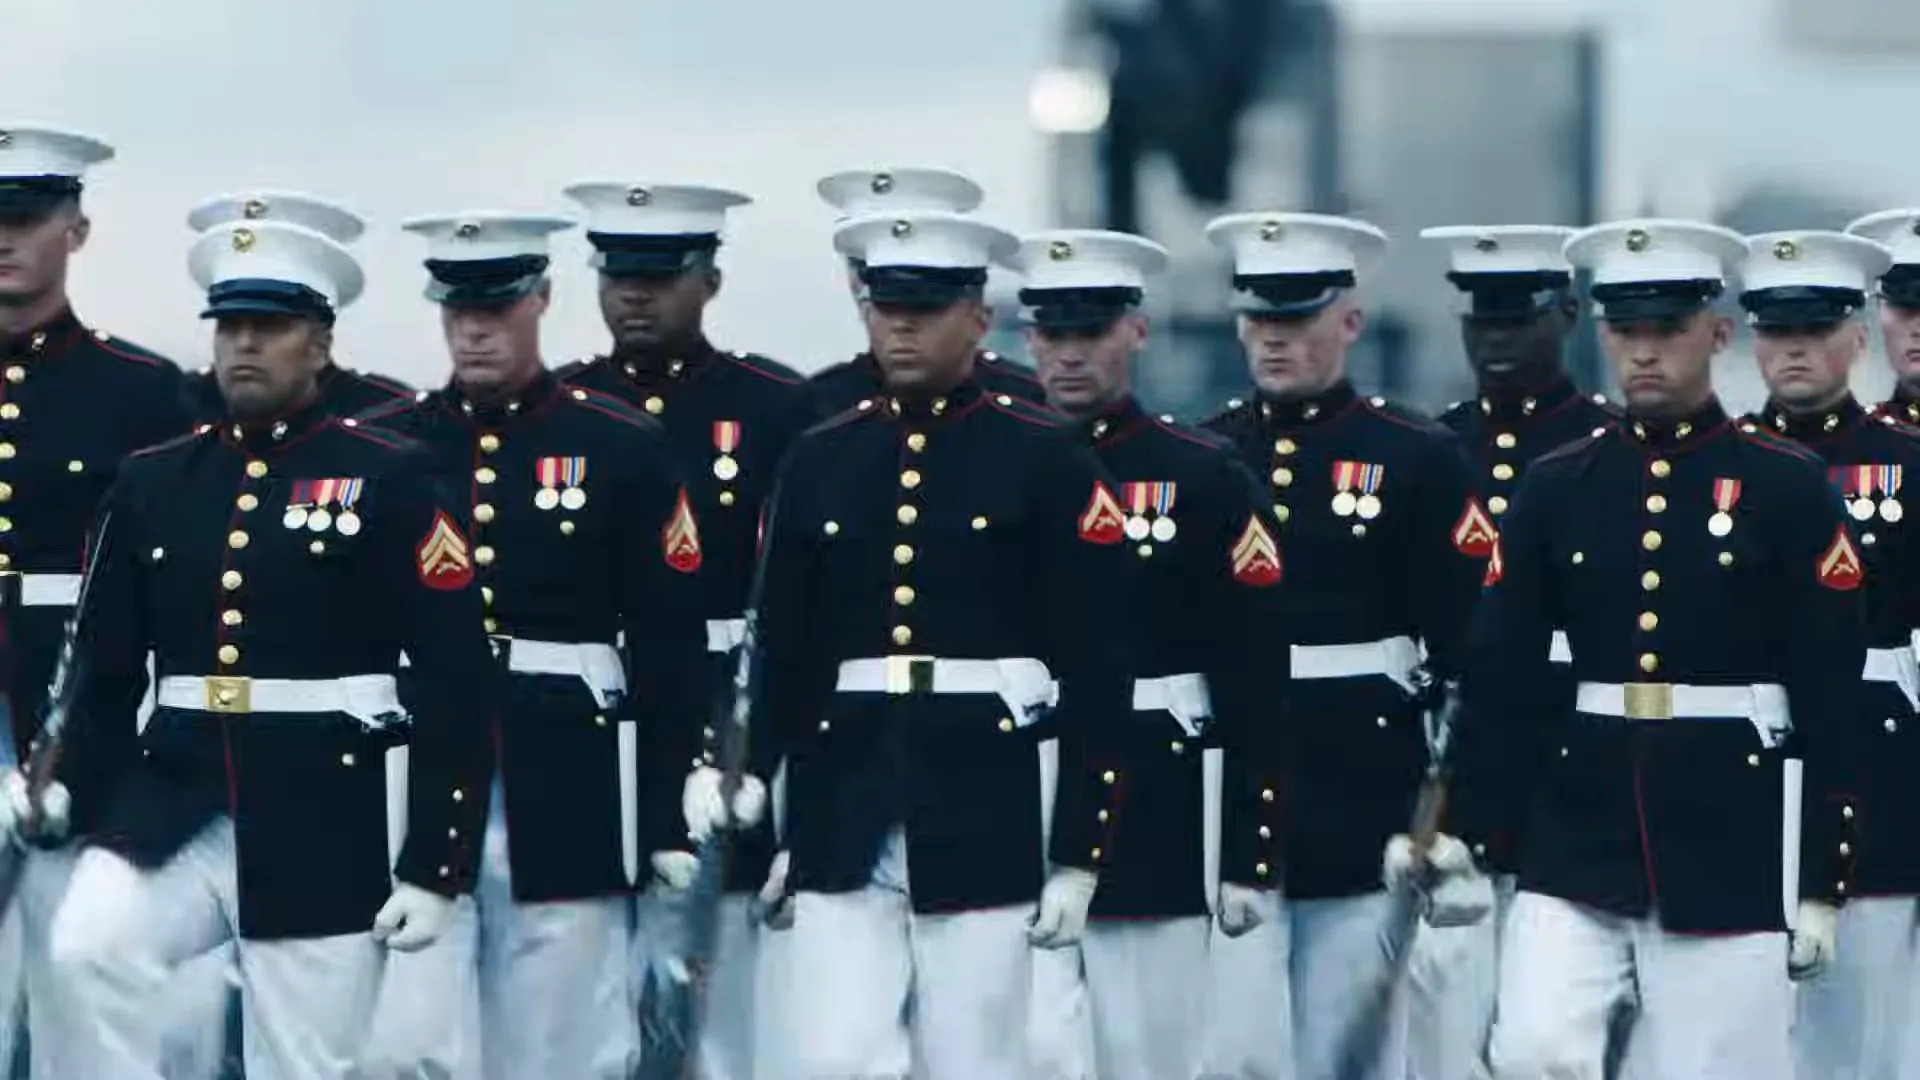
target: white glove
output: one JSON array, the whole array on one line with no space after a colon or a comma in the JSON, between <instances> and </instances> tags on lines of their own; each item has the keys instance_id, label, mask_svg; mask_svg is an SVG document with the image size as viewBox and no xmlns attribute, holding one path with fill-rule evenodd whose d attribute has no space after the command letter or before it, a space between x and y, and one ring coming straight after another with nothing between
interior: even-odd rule
<instances>
[{"instance_id":1,"label":"white glove","mask_svg":"<svg viewBox=\"0 0 1920 1080\"><path fill-rule=\"evenodd\" d=\"M33 816L33 807L26 778L19 769L10 769L0 779L0 832L17 832L24 830ZM54 839L62 838L68 830L71 806L71 795L63 784L53 780L40 795L40 821L33 836Z\"/></svg>"},{"instance_id":2,"label":"white glove","mask_svg":"<svg viewBox=\"0 0 1920 1080\"><path fill-rule=\"evenodd\" d=\"M684 890L692 885L699 871L699 860L694 854L675 850L664 850L651 853L650 862L656 881L665 888L673 890Z\"/></svg>"},{"instance_id":3,"label":"white glove","mask_svg":"<svg viewBox=\"0 0 1920 1080\"><path fill-rule=\"evenodd\" d=\"M1030 925L1028 936L1030 944L1043 948L1064 948L1078 943L1084 933L1090 905L1098 884L1098 873L1071 867L1059 867L1052 872L1044 886L1037 911Z\"/></svg>"},{"instance_id":4,"label":"white glove","mask_svg":"<svg viewBox=\"0 0 1920 1080\"><path fill-rule=\"evenodd\" d=\"M773 857L767 879L757 897L763 913L762 918L772 930L789 930L794 924L794 900L787 886L790 863L790 852L780 851Z\"/></svg>"},{"instance_id":5,"label":"white glove","mask_svg":"<svg viewBox=\"0 0 1920 1080\"><path fill-rule=\"evenodd\" d=\"M1495 904L1492 880L1479 871L1465 842L1448 834L1436 834L1422 861L1416 853L1411 838L1403 834L1390 839L1383 857L1383 881L1389 893L1412 889L1420 891L1425 899L1424 919L1431 927L1442 928L1472 925L1486 916Z\"/></svg>"},{"instance_id":6,"label":"white glove","mask_svg":"<svg viewBox=\"0 0 1920 1080\"><path fill-rule=\"evenodd\" d=\"M416 952L433 943L445 930L452 917L456 904L454 899L403 882L396 885L392 894L375 916L372 932L375 939L400 952Z\"/></svg>"},{"instance_id":7,"label":"white glove","mask_svg":"<svg viewBox=\"0 0 1920 1080\"><path fill-rule=\"evenodd\" d=\"M1834 960L1837 950L1837 932L1838 908L1825 902L1802 900L1798 907L1798 927L1791 932L1788 969L1791 980L1801 981L1818 976Z\"/></svg>"},{"instance_id":8,"label":"white glove","mask_svg":"<svg viewBox=\"0 0 1920 1080\"><path fill-rule=\"evenodd\" d=\"M764 814L767 802L767 794L764 784L756 777L744 774L734 797L730 817L722 793L723 774L717 769L704 765L695 768L688 776L683 789L683 813L691 840L701 844L717 829L731 825L748 826L756 824Z\"/></svg>"},{"instance_id":9,"label":"white glove","mask_svg":"<svg viewBox=\"0 0 1920 1080\"><path fill-rule=\"evenodd\" d=\"M1262 913L1262 890L1224 881L1220 886L1216 908L1219 926L1223 934L1230 938L1240 937L1261 925L1265 919Z\"/></svg>"}]
</instances>

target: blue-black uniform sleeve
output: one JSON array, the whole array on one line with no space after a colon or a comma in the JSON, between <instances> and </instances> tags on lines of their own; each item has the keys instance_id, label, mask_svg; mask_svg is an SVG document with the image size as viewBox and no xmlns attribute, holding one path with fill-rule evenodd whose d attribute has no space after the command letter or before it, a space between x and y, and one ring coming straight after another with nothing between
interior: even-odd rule
<instances>
[{"instance_id":1,"label":"blue-black uniform sleeve","mask_svg":"<svg viewBox=\"0 0 1920 1080\"><path fill-rule=\"evenodd\" d=\"M482 598L474 583L472 546L458 522L454 499L429 478L423 458L417 470L407 469L382 482L386 506L368 522L380 546L379 565L389 577L387 593L403 628L401 645L410 659L411 719L408 832L394 872L399 880L449 896L470 891L477 875L494 765L489 712L501 701L501 678L483 630Z\"/></svg>"},{"instance_id":2,"label":"blue-black uniform sleeve","mask_svg":"<svg viewBox=\"0 0 1920 1080\"><path fill-rule=\"evenodd\" d=\"M802 439L791 452L763 509L759 564L749 612L753 630L746 656L751 664L748 768L765 780L776 774L792 737L818 720L833 692L834 666L824 652L819 620L814 541L806 526L802 503L810 481L808 443Z\"/></svg>"},{"instance_id":3,"label":"blue-black uniform sleeve","mask_svg":"<svg viewBox=\"0 0 1920 1080\"><path fill-rule=\"evenodd\" d=\"M1467 460L1456 439L1436 436L1436 443L1423 458L1416 505L1418 512L1409 529L1405 586L1418 634L1427 648L1429 665L1437 676L1445 678L1459 674L1469 622L1497 531L1472 491Z\"/></svg>"}]
</instances>

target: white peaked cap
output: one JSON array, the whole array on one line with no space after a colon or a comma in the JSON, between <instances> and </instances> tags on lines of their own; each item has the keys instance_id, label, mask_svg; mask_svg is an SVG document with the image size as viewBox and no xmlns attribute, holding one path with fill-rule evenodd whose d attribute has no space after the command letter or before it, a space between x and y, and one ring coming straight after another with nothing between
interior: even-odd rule
<instances>
[{"instance_id":1,"label":"white peaked cap","mask_svg":"<svg viewBox=\"0 0 1920 1080\"><path fill-rule=\"evenodd\" d=\"M1344 272L1360 275L1383 258L1390 244L1384 231L1357 219L1308 213L1252 212L1223 215L1206 224L1206 239L1233 255L1235 274L1248 276L1295 275Z\"/></svg>"},{"instance_id":2,"label":"white peaked cap","mask_svg":"<svg viewBox=\"0 0 1920 1080\"><path fill-rule=\"evenodd\" d=\"M654 236L719 234L723 230L728 209L752 203L746 194L713 187L605 181L581 181L564 188L565 196L581 206L586 215L585 227L589 232L621 235Z\"/></svg>"},{"instance_id":3,"label":"white peaked cap","mask_svg":"<svg viewBox=\"0 0 1920 1080\"><path fill-rule=\"evenodd\" d=\"M202 233L189 248L188 267L191 277L204 291L230 281L259 280L282 282L303 286L323 296L336 312L353 303L364 290L365 278L360 264L345 247L320 232L281 220L219 224Z\"/></svg>"},{"instance_id":4,"label":"white peaked cap","mask_svg":"<svg viewBox=\"0 0 1920 1080\"><path fill-rule=\"evenodd\" d=\"M841 224L834 233L834 248L844 256L863 260L869 268L906 267L969 269L1008 263L1019 249L1019 237L998 227L957 212L913 211L855 217Z\"/></svg>"},{"instance_id":5,"label":"white peaked cap","mask_svg":"<svg viewBox=\"0 0 1920 1080\"><path fill-rule=\"evenodd\" d=\"M1787 287L1814 287L1870 292L1876 279L1892 265L1891 255L1882 244L1859 236L1829 231L1782 231L1755 235L1747 238L1748 252L1741 269L1742 286L1748 292Z\"/></svg>"},{"instance_id":6,"label":"white peaked cap","mask_svg":"<svg viewBox=\"0 0 1920 1080\"><path fill-rule=\"evenodd\" d=\"M815 185L821 197L839 211L843 218L927 210L964 213L974 211L983 201L984 191L976 182L959 173L944 169L924 167L887 167L842 171L823 178Z\"/></svg>"},{"instance_id":7,"label":"white peaked cap","mask_svg":"<svg viewBox=\"0 0 1920 1080\"><path fill-rule=\"evenodd\" d=\"M402 229L426 238L429 259L452 262L480 261L528 256L550 256L550 235L571 228L576 224L568 217L497 211L474 211L455 214L416 217L403 222Z\"/></svg>"},{"instance_id":8,"label":"white peaked cap","mask_svg":"<svg viewBox=\"0 0 1920 1080\"><path fill-rule=\"evenodd\" d=\"M1099 230L1051 230L1024 235L1013 264L1025 277L1024 290L1048 290L1106 288L1144 289L1148 278L1162 271L1169 261L1166 249L1150 239L1127 233Z\"/></svg>"},{"instance_id":9,"label":"white peaked cap","mask_svg":"<svg viewBox=\"0 0 1920 1080\"><path fill-rule=\"evenodd\" d=\"M1891 209L1862 216L1845 226L1846 233L1875 241L1888 248L1894 265L1920 264L1920 209Z\"/></svg>"},{"instance_id":10,"label":"white peaked cap","mask_svg":"<svg viewBox=\"0 0 1920 1080\"><path fill-rule=\"evenodd\" d=\"M1725 282L1731 269L1743 261L1747 253L1746 239L1731 229L1705 223L1668 219L1640 219L1603 223L1580 230L1568 239L1563 251L1571 265L1591 270L1595 286L1704 280Z\"/></svg>"},{"instance_id":11,"label":"white peaked cap","mask_svg":"<svg viewBox=\"0 0 1920 1080\"><path fill-rule=\"evenodd\" d=\"M194 231L203 232L215 226L240 221L281 221L300 225L322 234L343 245L352 244L364 234L367 224L362 217L340 205L320 197L296 192L261 189L217 196L200 203L189 212L187 224Z\"/></svg>"},{"instance_id":12,"label":"white peaked cap","mask_svg":"<svg viewBox=\"0 0 1920 1080\"><path fill-rule=\"evenodd\" d=\"M1420 231L1420 238L1444 244L1449 258L1451 271L1456 274L1571 273L1571 267L1563 252L1565 242L1577 232L1574 228L1546 225L1460 225L1427 228Z\"/></svg>"},{"instance_id":13,"label":"white peaked cap","mask_svg":"<svg viewBox=\"0 0 1920 1080\"><path fill-rule=\"evenodd\" d=\"M75 178L83 177L87 169L110 160L114 155L113 147L92 136L45 126L24 123L15 125L0 120L0 177L17 178L49 176Z\"/></svg>"}]
</instances>

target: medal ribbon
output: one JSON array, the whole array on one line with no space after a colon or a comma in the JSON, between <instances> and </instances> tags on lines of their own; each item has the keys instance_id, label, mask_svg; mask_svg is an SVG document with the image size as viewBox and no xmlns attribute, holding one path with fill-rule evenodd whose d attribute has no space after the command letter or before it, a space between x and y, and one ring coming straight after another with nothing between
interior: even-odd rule
<instances>
[{"instance_id":1,"label":"medal ribbon","mask_svg":"<svg viewBox=\"0 0 1920 1080\"><path fill-rule=\"evenodd\" d=\"M1145 515L1148 503L1148 484L1143 482L1126 482L1122 485L1124 495L1133 517L1141 517Z\"/></svg>"},{"instance_id":2,"label":"medal ribbon","mask_svg":"<svg viewBox=\"0 0 1920 1080\"><path fill-rule=\"evenodd\" d=\"M341 479L333 478L314 480L313 497L313 504L318 507L324 507L333 501L342 483Z\"/></svg>"},{"instance_id":3,"label":"medal ribbon","mask_svg":"<svg viewBox=\"0 0 1920 1080\"><path fill-rule=\"evenodd\" d=\"M569 487L578 488L582 487L587 473L587 459L583 457L572 457L567 460L566 482Z\"/></svg>"},{"instance_id":4,"label":"medal ribbon","mask_svg":"<svg viewBox=\"0 0 1920 1080\"><path fill-rule=\"evenodd\" d=\"M1903 474L1903 465L1884 465L1877 468L1880 491L1884 496L1891 497L1902 487Z\"/></svg>"},{"instance_id":5,"label":"medal ribbon","mask_svg":"<svg viewBox=\"0 0 1920 1080\"><path fill-rule=\"evenodd\" d=\"M732 420L720 420L713 423L713 439L716 450L722 455L731 455L739 445L741 429L740 422Z\"/></svg>"},{"instance_id":6,"label":"medal ribbon","mask_svg":"<svg viewBox=\"0 0 1920 1080\"><path fill-rule=\"evenodd\" d=\"M544 488L552 489L557 487L559 483L560 459L551 457L543 457L538 460L536 467L537 474L540 485Z\"/></svg>"},{"instance_id":7,"label":"medal ribbon","mask_svg":"<svg viewBox=\"0 0 1920 1080\"><path fill-rule=\"evenodd\" d=\"M1165 518L1169 516L1175 501L1176 493L1176 484L1172 482L1157 482L1152 485L1152 494L1156 517Z\"/></svg>"},{"instance_id":8,"label":"medal ribbon","mask_svg":"<svg viewBox=\"0 0 1920 1080\"><path fill-rule=\"evenodd\" d=\"M1828 478L1830 483L1839 490L1845 500L1851 501L1855 495L1855 470L1849 467L1831 467L1828 471Z\"/></svg>"},{"instance_id":9,"label":"medal ribbon","mask_svg":"<svg viewBox=\"0 0 1920 1080\"><path fill-rule=\"evenodd\" d=\"M337 498L340 506L343 511L351 509L356 503L364 487L364 479L360 478L341 479Z\"/></svg>"},{"instance_id":10,"label":"medal ribbon","mask_svg":"<svg viewBox=\"0 0 1920 1080\"><path fill-rule=\"evenodd\" d=\"M1875 467L1870 465L1853 467L1857 477L1857 494L1863 498L1871 498L1875 491Z\"/></svg>"},{"instance_id":11,"label":"medal ribbon","mask_svg":"<svg viewBox=\"0 0 1920 1080\"><path fill-rule=\"evenodd\" d=\"M1742 481L1736 478L1723 478L1716 479L1713 491L1713 500L1717 511L1724 514L1729 514L1739 498L1742 487Z\"/></svg>"},{"instance_id":12,"label":"medal ribbon","mask_svg":"<svg viewBox=\"0 0 1920 1080\"><path fill-rule=\"evenodd\" d=\"M1376 464L1365 464L1358 466L1360 473L1360 485L1362 494L1372 494L1376 492L1384 478L1384 466Z\"/></svg>"},{"instance_id":13,"label":"medal ribbon","mask_svg":"<svg viewBox=\"0 0 1920 1080\"><path fill-rule=\"evenodd\" d=\"M312 505L312 481L302 479L293 481L288 502L289 507L302 507Z\"/></svg>"},{"instance_id":14,"label":"medal ribbon","mask_svg":"<svg viewBox=\"0 0 1920 1080\"><path fill-rule=\"evenodd\" d=\"M1351 490L1358 481L1358 474L1365 468L1360 463L1349 461L1336 461L1333 466L1333 482L1337 492L1346 492Z\"/></svg>"}]
</instances>

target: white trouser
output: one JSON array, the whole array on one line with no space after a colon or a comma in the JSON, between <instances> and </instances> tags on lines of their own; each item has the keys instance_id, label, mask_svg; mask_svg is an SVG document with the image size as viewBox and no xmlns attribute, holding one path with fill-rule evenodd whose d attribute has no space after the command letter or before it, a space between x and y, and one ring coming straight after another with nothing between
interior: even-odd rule
<instances>
[{"instance_id":1,"label":"white trouser","mask_svg":"<svg viewBox=\"0 0 1920 1080\"><path fill-rule=\"evenodd\" d=\"M1293 1076L1293 1029L1289 965L1291 929L1285 906L1276 890L1259 894L1260 925L1239 938L1228 938L1215 924L1208 933L1206 1029L1203 1040L1203 1077L1213 1080L1291 1080Z\"/></svg>"},{"instance_id":2,"label":"white trouser","mask_svg":"<svg viewBox=\"0 0 1920 1080\"><path fill-rule=\"evenodd\" d=\"M796 1066L803 1077L859 1077L863 1080L895 1080L908 1076L915 1044L921 1065L916 1080L1030 1080L1027 1032L1033 961L1026 934L1034 903L950 914L921 915L910 909L905 836L896 828L888 839L870 885L850 893L800 892L795 898L790 985L786 990ZM903 1019L912 1000L911 1043Z\"/></svg>"},{"instance_id":3,"label":"white trouser","mask_svg":"<svg viewBox=\"0 0 1920 1080\"><path fill-rule=\"evenodd\" d=\"M1798 986L1794 1038L1799 1080L1897 1080L1920 1073L1901 1072L1903 1033L1909 1016L1916 959L1916 900L1910 897L1853 899L1840 911L1837 954L1824 973Z\"/></svg>"},{"instance_id":4,"label":"white trouser","mask_svg":"<svg viewBox=\"0 0 1920 1080\"><path fill-rule=\"evenodd\" d=\"M14 1008L23 1009L31 1057L32 1080L56 1080L77 1074L78 1059L72 1059L66 1048L85 1043L88 1023L72 996L69 984L57 975L50 951L50 930L74 869L75 855L69 850L45 851L31 848L27 853L15 901L8 915L5 933L13 938L11 963L3 975L16 999L6 1015L15 1016ZM14 1039L20 1029L9 1022L6 1041L7 1058L0 1058L0 1068L4 1068L17 1050Z\"/></svg>"},{"instance_id":5,"label":"white trouser","mask_svg":"<svg viewBox=\"0 0 1920 1080\"><path fill-rule=\"evenodd\" d=\"M238 983L238 951L236 943L230 940L207 952L184 961L170 974L163 995L166 1017L161 1070L168 1080L220 1080L226 1073L228 1002Z\"/></svg>"},{"instance_id":6,"label":"white trouser","mask_svg":"<svg viewBox=\"0 0 1920 1080\"><path fill-rule=\"evenodd\" d=\"M1028 1034L1033 1080L1091 1080L1095 1077L1093 1036L1088 988L1081 947L1034 950L1031 993L1031 1022Z\"/></svg>"},{"instance_id":7,"label":"white trouser","mask_svg":"<svg viewBox=\"0 0 1920 1080\"><path fill-rule=\"evenodd\" d=\"M1208 918L1199 916L1185 918L1099 921L1090 925L1082 944L1099 1080L1157 1080L1194 1077L1199 1070L1207 954Z\"/></svg>"},{"instance_id":8,"label":"white trouser","mask_svg":"<svg viewBox=\"0 0 1920 1080\"><path fill-rule=\"evenodd\" d=\"M208 826L161 868L145 872L105 849L87 849L78 859L66 899L60 905L51 929L52 962L88 1025L88 1038L74 1044L76 1075L115 1080L161 1080L159 1066L168 1013L163 1007L169 976L181 962L204 953L238 934L233 827L224 816ZM246 1069L249 1080L343 1080L352 1075L365 1036L386 950L366 932L315 938L239 941Z\"/></svg>"},{"instance_id":9,"label":"white trouser","mask_svg":"<svg viewBox=\"0 0 1920 1080\"><path fill-rule=\"evenodd\" d=\"M1459 1080L1471 1076L1476 1063L1483 1059L1495 1012L1500 936L1515 893L1515 878L1509 874L1495 877L1495 907L1489 917L1469 926L1440 929L1420 926L1408 973L1408 1080Z\"/></svg>"},{"instance_id":10,"label":"white trouser","mask_svg":"<svg viewBox=\"0 0 1920 1080\"><path fill-rule=\"evenodd\" d=\"M777 1005L773 973L782 941L760 924L756 896L742 893L720 896L712 961L703 994L698 1069L701 1080L752 1080L779 1057L780 1038L769 1032ZM684 961L688 892L666 890L658 884L637 899L635 926L627 972L631 996L637 1007L643 987L641 976L649 969Z\"/></svg>"},{"instance_id":11,"label":"white trouser","mask_svg":"<svg viewBox=\"0 0 1920 1080\"><path fill-rule=\"evenodd\" d=\"M443 935L423 950L389 955L363 1059L368 1080L412 1080L423 1076L441 1080L481 1080L479 981L477 954L478 916L473 897L462 896Z\"/></svg>"},{"instance_id":12,"label":"white trouser","mask_svg":"<svg viewBox=\"0 0 1920 1080\"><path fill-rule=\"evenodd\" d=\"M1298 1080L1402 1080L1406 1058L1406 994L1403 986L1395 987L1378 1030L1362 1032L1353 1027L1383 987L1393 958L1387 954L1384 932L1394 907L1391 895L1382 892L1354 898L1286 901L1291 925L1289 976L1292 989L1293 1025ZM1372 1055L1372 1066L1359 1076L1342 1073L1341 1054L1362 1041Z\"/></svg>"},{"instance_id":13,"label":"white trouser","mask_svg":"<svg viewBox=\"0 0 1920 1080\"><path fill-rule=\"evenodd\" d=\"M1628 919L1538 894L1521 892L1513 902L1502 947L1498 1012L1492 1040L1492 1063L1500 1080L1538 1080L1542 1077L1593 1080L1603 1078L1611 1014L1637 990L1640 1011L1633 1029L1635 1069L1647 1076L1696 1080L1791 1080L1793 992L1786 973L1787 936L1781 932L1728 935L1682 935L1663 931L1652 918Z\"/></svg>"}]
</instances>

